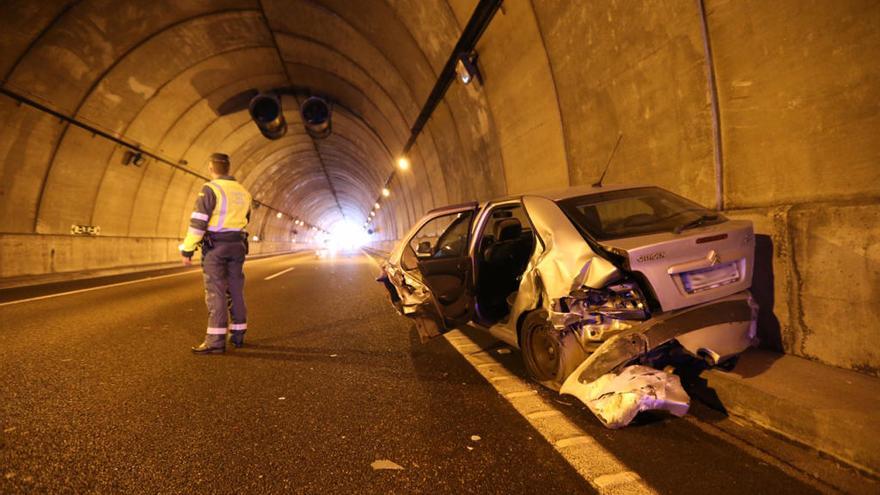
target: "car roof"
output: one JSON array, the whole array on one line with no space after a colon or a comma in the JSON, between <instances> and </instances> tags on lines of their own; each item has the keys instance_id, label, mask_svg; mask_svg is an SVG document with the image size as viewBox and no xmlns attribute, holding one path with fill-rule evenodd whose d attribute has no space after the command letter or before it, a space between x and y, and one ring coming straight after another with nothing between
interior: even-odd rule
<instances>
[{"instance_id":1,"label":"car roof","mask_svg":"<svg viewBox=\"0 0 880 495\"><path fill-rule=\"evenodd\" d=\"M617 184L615 185L604 185L597 187L590 185L573 186L565 188L542 190L527 192L493 199L489 202L496 203L516 199L526 196L534 196L543 197L555 201L559 201L570 198L605 192L646 187L657 187L652 185L642 184Z\"/></svg>"},{"instance_id":2,"label":"car roof","mask_svg":"<svg viewBox=\"0 0 880 495\"><path fill-rule=\"evenodd\" d=\"M488 201L483 201L479 202L473 201L444 206L427 211L425 214L433 214L441 212L458 210L466 208L475 208L479 207L481 209L490 203L494 204L514 200L518 200L525 196L534 196L543 197L555 201L559 201L570 198L612 191L631 189L646 187L658 187L653 185L643 184L611 184L597 187L592 185L588 185L574 186L565 188L551 189L520 193L494 198Z\"/></svg>"}]
</instances>

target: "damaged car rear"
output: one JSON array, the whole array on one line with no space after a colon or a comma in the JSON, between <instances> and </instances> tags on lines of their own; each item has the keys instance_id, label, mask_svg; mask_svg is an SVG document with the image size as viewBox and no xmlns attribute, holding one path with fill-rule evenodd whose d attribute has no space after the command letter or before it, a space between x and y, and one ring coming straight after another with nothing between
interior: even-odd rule
<instances>
[{"instance_id":1,"label":"damaged car rear","mask_svg":"<svg viewBox=\"0 0 880 495\"><path fill-rule=\"evenodd\" d=\"M552 389L578 397L608 428L626 426L640 411L663 409L677 415L686 414L690 401L677 376L668 371L670 365L696 361L711 366L726 366L755 341L757 308L749 292L754 260L754 236L751 222L732 220L661 188L648 186L573 187L562 191L505 198L479 205L473 202L429 211L408 233L390 255L380 277L400 313L413 319L423 341L468 322L521 350L526 369L535 380Z\"/></svg>"}]
</instances>

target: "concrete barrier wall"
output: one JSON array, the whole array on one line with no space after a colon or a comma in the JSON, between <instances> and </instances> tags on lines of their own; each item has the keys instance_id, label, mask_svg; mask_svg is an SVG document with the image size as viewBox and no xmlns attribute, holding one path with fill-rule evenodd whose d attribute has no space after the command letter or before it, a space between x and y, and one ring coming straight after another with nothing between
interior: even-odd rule
<instances>
[{"instance_id":1,"label":"concrete barrier wall","mask_svg":"<svg viewBox=\"0 0 880 495\"><path fill-rule=\"evenodd\" d=\"M0 234L0 282L8 283L15 279L37 282L41 280L57 280L56 275L86 272L103 273L110 270L123 271L154 268L165 263L176 263L180 261L178 246L181 240L176 238L147 238L103 236ZM250 242L250 255L261 255L287 252L304 248L303 244L274 241ZM200 255L194 256L197 262Z\"/></svg>"}]
</instances>

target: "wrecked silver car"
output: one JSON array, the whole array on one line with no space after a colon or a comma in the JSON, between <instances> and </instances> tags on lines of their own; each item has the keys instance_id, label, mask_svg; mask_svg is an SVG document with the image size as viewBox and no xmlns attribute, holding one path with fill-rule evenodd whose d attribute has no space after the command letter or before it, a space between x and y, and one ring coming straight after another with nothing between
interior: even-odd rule
<instances>
[{"instance_id":1,"label":"wrecked silver car","mask_svg":"<svg viewBox=\"0 0 880 495\"><path fill-rule=\"evenodd\" d=\"M757 307L750 294L755 245L752 223L732 220L661 188L646 186L573 187L553 193L530 194L496 200L480 205L473 203L445 207L428 212L407 234L390 255L379 278L389 290L392 302L401 314L413 319L423 341L467 322L486 329L497 338L521 350L526 369L535 380L552 389L578 397L610 428L625 426L640 410L663 409L680 416L686 412L690 401L677 376L663 370L676 355L722 367L755 342Z\"/></svg>"}]
</instances>

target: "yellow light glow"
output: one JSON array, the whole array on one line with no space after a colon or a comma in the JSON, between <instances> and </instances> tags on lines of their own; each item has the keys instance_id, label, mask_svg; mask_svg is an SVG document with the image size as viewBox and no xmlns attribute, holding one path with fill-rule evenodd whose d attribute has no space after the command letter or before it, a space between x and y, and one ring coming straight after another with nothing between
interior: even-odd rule
<instances>
[{"instance_id":1,"label":"yellow light glow","mask_svg":"<svg viewBox=\"0 0 880 495\"><path fill-rule=\"evenodd\" d=\"M408 170L410 167L410 162L408 158L404 157L400 157L397 163L400 170Z\"/></svg>"},{"instance_id":2,"label":"yellow light glow","mask_svg":"<svg viewBox=\"0 0 880 495\"><path fill-rule=\"evenodd\" d=\"M378 202L374 204L374 208L378 210L380 208L380 204Z\"/></svg>"},{"instance_id":3,"label":"yellow light glow","mask_svg":"<svg viewBox=\"0 0 880 495\"><path fill-rule=\"evenodd\" d=\"M283 214L280 212L279 211L276 215L276 217L280 219L281 217L282 219Z\"/></svg>"},{"instance_id":4,"label":"yellow light glow","mask_svg":"<svg viewBox=\"0 0 880 495\"><path fill-rule=\"evenodd\" d=\"M383 188L382 190L382 194L385 198L386 197L390 196L390 190L387 188Z\"/></svg>"}]
</instances>

